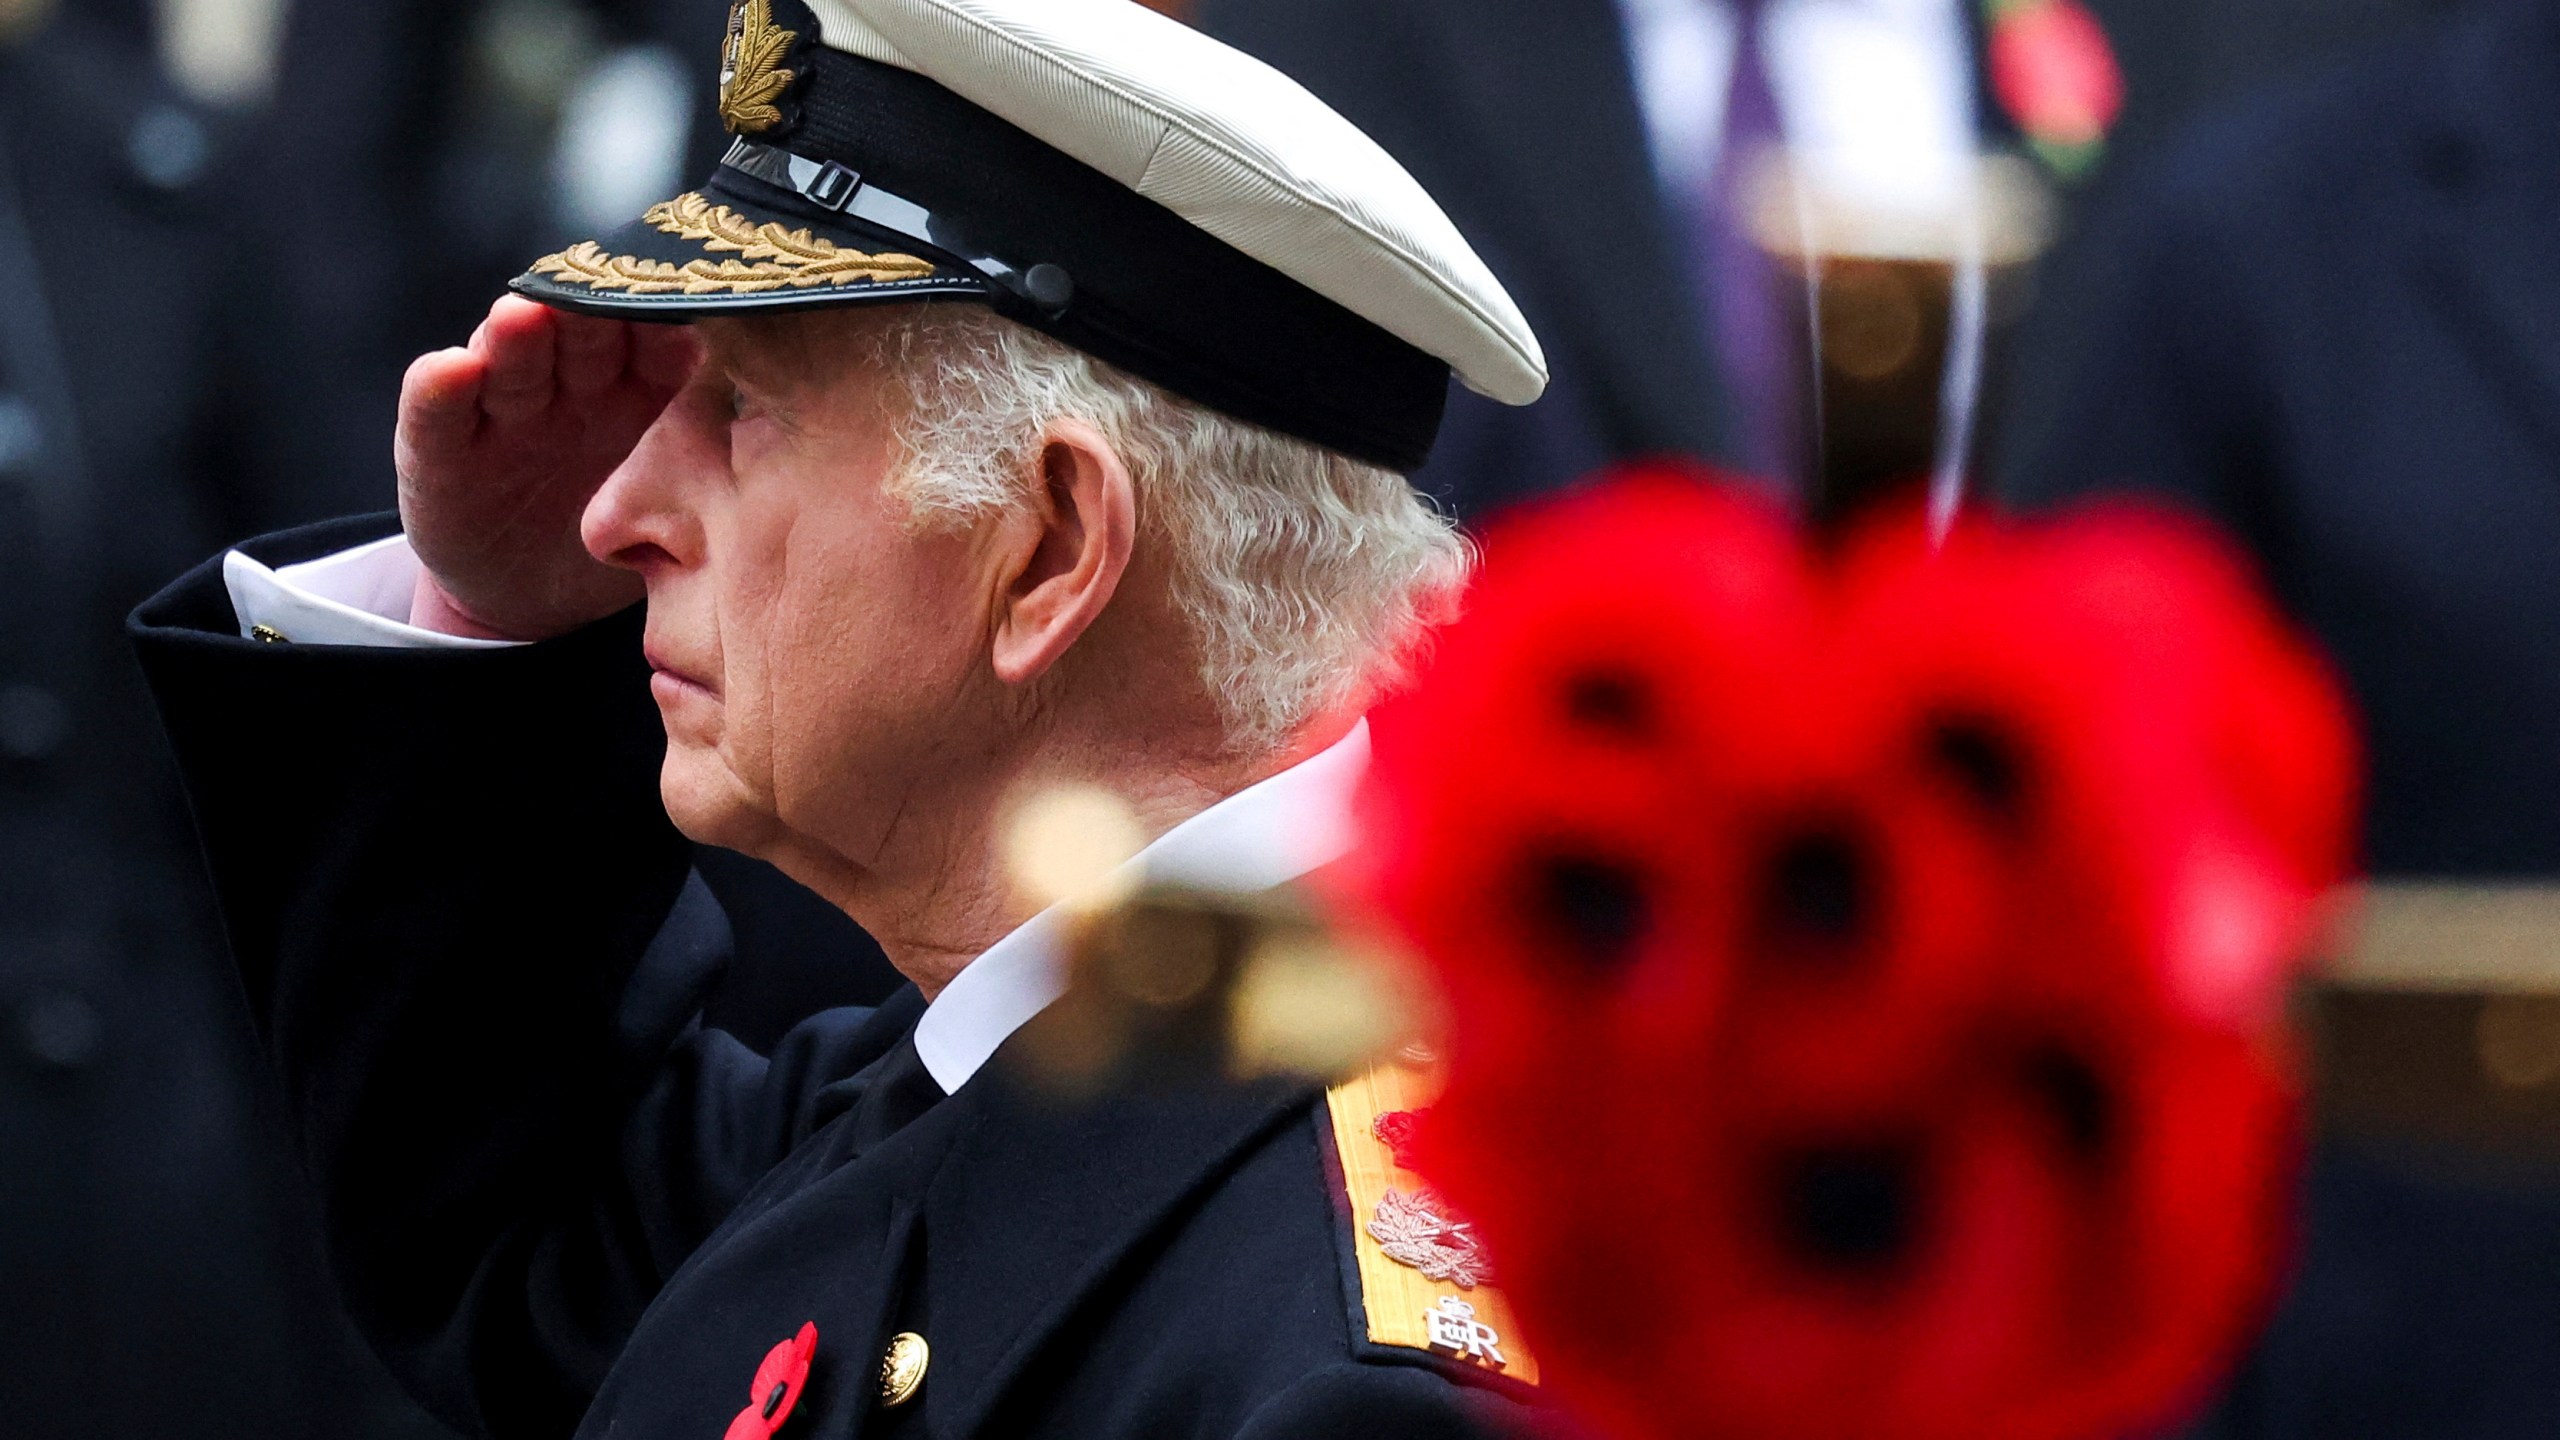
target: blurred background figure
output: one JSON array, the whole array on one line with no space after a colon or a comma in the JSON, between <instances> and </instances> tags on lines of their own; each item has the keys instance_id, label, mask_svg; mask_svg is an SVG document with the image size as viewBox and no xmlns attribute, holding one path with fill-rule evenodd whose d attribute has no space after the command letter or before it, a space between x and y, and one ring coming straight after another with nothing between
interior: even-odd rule
<instances>
[{"instance_id":1,"label":"blurred background figure","mask_svg":"<svg viewBox=\"0 0 2560 1440\"><path fill-rule=\"evenodd\" d=\"M2076 297L2067 324L2045 325L2019 374L2022 418L2003 466L2009 494L2028 504L2111 490L2170 495L2210 515L2252 544L2293 609L2322 635L2354 682L2377 752L2368 839L2375 868L2390 874L2550 874L2560 865L2560 489L2560 129L2560 8L2537 0L2488 0L2433 33L2214 115L2130 175L2048 273L2048 288Z\"/></svg>"},{"instance_id":2,"label":"blurred background figure","mask_svg":"<svg viewBox=\"0 0 2560 1440\"><path fill-rule=\"evenodd\" d=\"M278 43L273 7L153 9L140 0L0 2L0 556L0 1034L0 1414L8 1434L51 1440L109 1434L303 1437L424 1435L340 1318L309 1237L310 1221L214 942L195 849L143 693L119 642L120 614L180 557L240 530L387 496L379 459L266 472L249 463L275 374L242 315L260 287L233 220L268 202L236 179Z\"/></svg>"},{"instance_id":3,"label":"blurred background figure","mask_svg":"<svg viewBox=\"0 0 2560 1440\"><path fill-rule=\"evenodd\" d=\"M0 0L0 856L0 1417L12 1440L127 1435L392 1440L443 1434L390 1385L339 1313L294 1163L217 942L192 835L120 630L122 615L168 573L238 535L392 504L391 405L408 358L462 338L507 278L555 236L635 213L711 142L701 118L724 0L610 5L251 0ZM862 939L843 918L759 865L707 854L715 885L756 892L745 948L770 959L720 981L716 999L743 1030L765 1036L809 1009L886 992Z\"/></svg>"},{"instance_id":4,"label":"blurred background figure","mask_svg":"<svg viewBox=\"0 0 2560 1440\"><path fill-rule=\"evenodd\" d=\"M1436 194L1519 300L1546 345L1558 382L1540 405L1512 412L1460 392L1424 482L1469 515L1564 486L1613 458L1678 453L1773 477L1797 465L1785 433L1802 402L1778 280L1750 240L1743 161L1788 140L1865 187L1940 189L1958 184L1981 127L1975 12L1954 0L1885 0L1847 4L1773 0L1203 0L1197 23L1292 74L1378 138Z\"/></svg>"},{"instance_id":5,"label":"blurred background figure","mask_svg":"<svg viewBox=\"0 0 2560 1440\"><path fill-rule=\"evenodd\" d=\"M1520 301L1548 347L1558 381L1542 404L1516 413L1460 393L1425 481L1468 516L1567 485L1602 461L1675 453L1765 475L1803 467L1770 417L1802 409L1808 375L1787 357L1785 326L1805 327L1802 304L1772 313L1767 275L1741 245L1739 156L1780 143L1854 200L1888 204L1942 198L1967 183L1975 153L2020 144L2015 92L1995 96L1985 58L2002 26L2038 20L2045 0L1197 0L1195 23L1288 71L1376 136L1437 195ZM2382 25L2410 0L2298 1L2094 0L2127 87L2107 150L2143 143L2192 104ZM2099 147L2081 147L2055 179L2066 194L2088 174Z\"/></svg>"},{"instance_id":6,"label":"blurred background figure","mask_svg":"<svg viewBox=\"0 0 2560 1440\"><path fill-rule=\"evenodd\" d=\"M2046 277L2049 290L2073 296L2028 338L2004 489L2028 505L2114 492L2165 496L2211 516L2252 546L2284 600L2328 645L2365 715L2372 761L2366 844L2382 879L2508 884L2560 875L2560 404L2560 12L2545 0L2480 0L2419 33L2207 117L2128 172ZM2332 1003L2333 1046L2354 1045L2402 1090L2437 1090L2438 1119L2507 1130L2498 1147L2542 1163L2501 1173L2403 1133L2328 1147L2315 1173L2309 1251L2292 1300L2221 1420L2232 1436L2522 1437L2560 1430L2560 1215L2550 1111L2430 1058L2489 1043L2519 1002L2452 996Z\"/></svg>"}]
</instances>

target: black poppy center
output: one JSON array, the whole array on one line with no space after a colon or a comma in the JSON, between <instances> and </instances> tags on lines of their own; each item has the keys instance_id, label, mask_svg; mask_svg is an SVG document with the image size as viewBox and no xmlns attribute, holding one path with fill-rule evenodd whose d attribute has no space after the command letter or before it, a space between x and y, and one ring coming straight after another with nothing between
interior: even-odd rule
<instances>
[{"instance_id":1,"label":"black poppy center","mask_svg":"<svg viewBox=\"0 0 2560 1440\"><path fill-rule=\"evenodd\" d=\"M2057 1044L2032 1049L2025 1058L2024 1077L2028 1090L2054 1120L2068 1149L2083 1160L2101 1159L2114 1138L2117 1122L2115 1096L2095 1067L2086 1058Z\"/></svg>"},{"instance_id":2,"label":"black poppy center","mask_svg":"<svg viewBox=\"0 0 2560 1440\"><path fill-rule=\"evenodd\" d=\"M1537 904L1549 926L1565 940L1587 967L1611 970L1625 963L1650 923L1649 905L1641 879L1631 866L1586 855L1551 855L1536 863L1533 882Z\"/></svg>"},{"instance_id":3,"label":"black poppy center","mask_svg":"<svg viewBox=\"0 0 2560 1440\"><path fill-rule=\"evenodd\" d=\"M1784 1162L1780 1168L1781 1210L1784 1237L1791 1250L1807 1262L1827 1270L1868 1274L1894 1267L1913 1247L1917 1228L1919 1160L1911 1145L1889 1143L1830 1146L1803 1151Z\"/></svg>"},{"instance_id":4,"label":"black poppy center","mask_svg":"<svg viewBox=\"0 0 2560 1440\"><path fill-rule=\"evenodd\" d=\"M1620 670L1593 670L1576 675L1567 682L1564 695L1566 713L1576 724L1623 738L1638 738L1649 732L1654 722L1654 700L1648 685L1635 674Z\"/></svg>"},{"instance_id":5,"label":"black poppy center","mask_svg":"<svg viewBox=\"0 0 2560 1440\"><path fill-rule=\"evenodd\" d=\"M1952 712L1934 719L1928 727L1927 746L1931 761L1987 812L2007 820L2021 819L2026 804L2029 778L2027 761L2015 737L2000 723L1979 715Z\"/></svg>"},{"instance_id":6,"label":"black poppy center","mask_svg":"<svg viewBox=\"0 0 2560 1440\"><path fill-rule=\"evenodd\" d=\"M1765 938L1794 957L1838 957L1871 934L1875 921L1877 881L1868 847L1844 828L1820 827L1799 832L1783 840L1769 855L1763 889L1761 921Z\"/></svg>"}]
</instances>

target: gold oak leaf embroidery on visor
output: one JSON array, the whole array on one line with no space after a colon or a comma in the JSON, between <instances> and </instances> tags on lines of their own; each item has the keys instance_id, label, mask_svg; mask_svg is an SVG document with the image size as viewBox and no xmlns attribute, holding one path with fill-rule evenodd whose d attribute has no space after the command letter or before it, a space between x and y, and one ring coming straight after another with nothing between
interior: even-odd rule
<instances>
[{"instance_id":1,"label":"gold oak leaf embroidery on visor","mask_svg":"<svg viewBox=\"0 0 2560 1440\"><path fill-rule=\"evenodd\" d=\"M724 51L718 109L727 130L742 135L758 134L783 122L784 116L777 103L798 77L783 63L798 38L798 33L781 28L772 18L770 0L742 0L732 9Z\"/></svg>"},{"instance_id":2,"label":"gold oak leaf embroidery on visor","mask_svg":"<svg viewBox=\"0 0 2560 1440\"><path fill-rule=\"evenodd\" d=\"M930 277L935 267L923 259L898 253L875 254L840 246L807 230L792 230L772 222L758 224L724 206L714 206L696 192L653 206L643 219L661 232L699 243L715 252L734 252L739 258L697 259L681 263L607 254L592 240L534 262L532 271L598 290L619 290L634 294L754 294L782 289L881 283Z\"/></svg>"}]
</instances>

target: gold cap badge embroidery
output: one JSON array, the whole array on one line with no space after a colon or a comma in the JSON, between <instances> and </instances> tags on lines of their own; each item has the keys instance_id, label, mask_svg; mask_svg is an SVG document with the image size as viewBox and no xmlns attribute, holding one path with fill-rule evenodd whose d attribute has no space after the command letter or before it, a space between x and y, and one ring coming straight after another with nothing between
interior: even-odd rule
<instances>
[{"instance_id":1,"label":"gold cap badge embroidery","mask_svg":"<svg viewBox=\"0 0 2560 1440\"><path fill-rule=\"evenodd\" d=\"M720 77L719 114L729 132L741 135L758 134L781 124L785 117L778 103L799 77L786 63L799 34L782 28L773 20L771 0L737 0L729 18Z\"/></svg>"}]
</instances>

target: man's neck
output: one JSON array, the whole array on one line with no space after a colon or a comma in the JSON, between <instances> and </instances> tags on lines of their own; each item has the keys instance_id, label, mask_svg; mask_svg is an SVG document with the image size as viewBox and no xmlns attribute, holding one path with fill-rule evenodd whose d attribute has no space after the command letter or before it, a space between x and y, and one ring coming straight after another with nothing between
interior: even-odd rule
<instances>
[{"instance_id":1,"label":"man's neck","mask_svg":"<svg viewBox=\"0 0 2560 1440\"><path fill-rule=\"evenodd\" d=\"M1040 903L1025 896L1005 865L1004 825L1023 797L1059 785L1092 786L1114 794L1128 806L1141 835L1150 842L1235 793L1283 770L1322 745L1300 745L1247 760L1213 759L1098 762L1095 756L1057 756L1027 767L1010 781L952 808L972 818L934 838L918 833L892 842L918 860L904 866L869 866L850 894L831 897L880 942L892 965L931 1000L981 954L1036 913Z\"/></svg>"}]
</instances>

